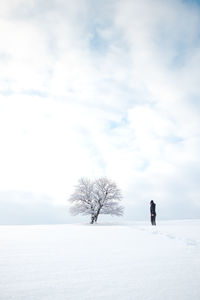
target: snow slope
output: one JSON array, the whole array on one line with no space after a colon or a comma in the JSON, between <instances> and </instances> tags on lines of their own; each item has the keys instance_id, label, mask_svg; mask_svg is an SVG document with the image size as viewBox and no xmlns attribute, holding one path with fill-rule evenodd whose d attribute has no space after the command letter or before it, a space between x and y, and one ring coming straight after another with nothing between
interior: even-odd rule
<instances>
[{"instance_id":1,"label":"snow slope","mask_svg":"<svg viewBox=\"0 0 200 300\"><path fill-rule=\"evenodd\" d=\"M174 221L162 222L155 228L146 223L138 223L115 225L58 225L24 226L0 226L0 300L7 300L84 300L88 299L143 300L200 300L200 220L188 220L186 221Z\"/></svg>"}]
</instances>

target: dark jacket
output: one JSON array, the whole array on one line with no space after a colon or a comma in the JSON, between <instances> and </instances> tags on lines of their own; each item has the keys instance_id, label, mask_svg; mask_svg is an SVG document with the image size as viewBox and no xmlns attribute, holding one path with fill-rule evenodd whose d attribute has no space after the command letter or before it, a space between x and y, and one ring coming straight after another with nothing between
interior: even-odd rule
<instances>
[{"instance_id":1,"label":"dark jacket","mask_svg":"<svg viewBox=\"0 0 200 300\"><path fill-rule=\"evenodd\" d=\"M151 215L152 214L156 215L156 205L153 201L153 203L151 203L150 208Z\"/></svg>"}]
</instances>

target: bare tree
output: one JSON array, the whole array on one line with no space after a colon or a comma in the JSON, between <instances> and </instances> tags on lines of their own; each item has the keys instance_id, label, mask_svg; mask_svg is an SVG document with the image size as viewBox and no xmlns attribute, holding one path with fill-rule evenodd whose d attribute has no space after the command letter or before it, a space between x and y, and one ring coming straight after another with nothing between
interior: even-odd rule
<instances>
[{"instance_id":1,"label":"bare tree","mask_svg":"<svg viewBox=\"0 0 200 300\"><path fill-rule=\"evenodd\" d=\"M103 177L98 179L94 181L90 181L89 179L83 178L80 179L77 186L76 185L75 191L71 196L69 200L72 204L72 206L69 211L74 215L80 214L85 215L91 215L91 224L97 221L99 214L107 214L119 216L122 216L124 208L121 206L119 206L119 202L122 198L121 191L117 187L115 183L108 179Z\"/></svg>"}]
</instances>

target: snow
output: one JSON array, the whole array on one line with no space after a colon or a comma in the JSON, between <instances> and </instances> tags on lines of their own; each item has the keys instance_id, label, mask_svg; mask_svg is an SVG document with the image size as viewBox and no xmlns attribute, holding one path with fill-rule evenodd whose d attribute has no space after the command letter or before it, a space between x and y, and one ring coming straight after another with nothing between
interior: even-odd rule
<instances>
[{"instance_id":1,"label":"snow","mask_svg":"<svg viewBox=\"0 0 200 300\"><path fill-rule=\"evenodd\" d=\"M122 224L80 225L44 225L22 226L0 226L0 300L47 300L95 300L103 299L128 300L189 300L200 300L200 220L185 220L183 221L171 221L159 222L158 226L153 227L146 223L139 222Z\"/></svg>"}]
</instances>

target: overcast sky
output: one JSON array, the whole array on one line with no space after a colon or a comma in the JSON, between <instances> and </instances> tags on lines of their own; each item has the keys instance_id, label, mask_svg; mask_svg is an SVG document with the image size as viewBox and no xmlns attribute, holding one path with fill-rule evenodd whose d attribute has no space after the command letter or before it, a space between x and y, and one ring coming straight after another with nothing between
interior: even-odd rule
<instances>
[{"instance_id":1,"label":"overcast sky","mask_svg":"<svg viewBox=\"0 0 200 300\"><path fill-rule=\"evenodd\" d=\"M200 218L200 5L199 1L179 0L74 0L1 0L0 5L0 175L0 224L53 223L77 221L82 219L69 216L67 200L73 191L78 179L83 176L94 178L105 176L115 181L121 189L124 197L125 215L122 220L136 220L149 218L149 202L152 198L157 203L158 218Z\"/></svg>"}]
</instances>

